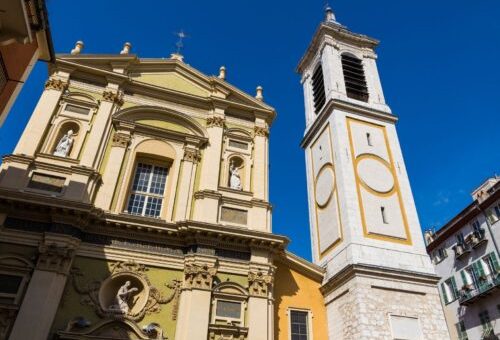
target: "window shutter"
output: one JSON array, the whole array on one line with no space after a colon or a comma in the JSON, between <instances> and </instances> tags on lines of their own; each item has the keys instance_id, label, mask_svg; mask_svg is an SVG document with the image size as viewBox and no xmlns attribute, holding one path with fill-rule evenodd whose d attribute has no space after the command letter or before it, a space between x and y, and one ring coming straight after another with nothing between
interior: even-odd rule
<instances>
[{"instance_id":1,"label":"window shutter","mask_svg":"<svg viewBox=\"0 0 500 340\"><path fill-rule=\"evenodd\" d=\"M490 259L496 272L497 273L493 273L494 275L498 273L500 271L500 267L498 261L494 252L493 252L489 254Z\"/></svg>"},{"instance_id":2,"label":"window shutter","mask_svg":"<svg viewBox=\"0 0 500 340\"><path fill-rule=\"evenodd\" d=\"M445 304L448 304L449 303L448 298L446 293L445 284L443 283L441 283L441 288L443 297Z\"/></svg>"},{"instance_id":3,"label":"window shutter","mask_svg":"<svg viewBox=\"0 0 500 340\"><path fill-rule=\"evenodd\" d=\"M472 264L472 266L473 270L476 276L480 290L484 288L486 284L486 280L481 280L480 278L484 276L485 276L484 270L480 262L481 261L477 261Z\"/></svg>"},{"instance_id":4,"label":"window shutter","mask_svg":"<svg viewBox=\"0 0 500 340\"><path fill-rule=\"evenodd\" d=\"M467 285L468 284L465 274L464 270L463 270L460 272L463 284L463 285Z\"/></svg>"},{"instance_id":5,"label":"window shutter","mask_svg":"<svg viewBox=\"0 0 500 340\"><path fill-rule=\"evenodd\" d=\"M453 277L451 277L451 283L452 287L453 295L454 300L458 298L458 290L456 284L455 278Z\"/></svg>"}]
</instances>

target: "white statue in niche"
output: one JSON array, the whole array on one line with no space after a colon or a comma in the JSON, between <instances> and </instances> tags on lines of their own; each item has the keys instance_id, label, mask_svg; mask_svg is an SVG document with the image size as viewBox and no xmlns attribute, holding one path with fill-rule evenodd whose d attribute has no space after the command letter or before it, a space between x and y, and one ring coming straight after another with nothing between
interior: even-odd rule
<instances>
[{"instance_id":1,"label":"white statue in niche","mask_svg":"<svg viewBox=\"0 0 500 340\"><path fill-rule=\"evenodd\" d=\"M129 303L132 293L137 292L138 288L134 287L130 288L131 282L130 281L126 281L119 289L115 297L115 304L112 305L108 308L113 311L118 311L124 313L128 313L130 308Z\"/></svg>"},{"instance_id":2,"label":"white statue in niche","mask_svg":"<svg viewBox=\"0 0 500 340\"><path fill-rule=\"evenodd\" d=\"M230 164L230 170L229 168L230 174L230 178L229 185L230 183L230 188L238 190L242 190L241 178L240 177L239 170L236 166L234 160L232 160Z\"/></svg>"},{"instance_id":3,"label":"white statue in niche","mask_svg":"<svg viewBox=\"0 0 500 340\"><path fill-rule=\"evenodd\" d=\"M67 157L71 149L71 147L73 143L73 130L70 129L60 140L56 147L56 148L53 154L56 156L65 157Z\"/></svg>"}]
</instances>

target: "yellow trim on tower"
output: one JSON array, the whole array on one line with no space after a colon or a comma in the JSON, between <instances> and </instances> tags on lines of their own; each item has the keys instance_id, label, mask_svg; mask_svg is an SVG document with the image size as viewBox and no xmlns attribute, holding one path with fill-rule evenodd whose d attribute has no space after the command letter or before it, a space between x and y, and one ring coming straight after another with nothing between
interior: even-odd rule
<instances>
[{"instance_id":1,"label":"yellow trim on tower","mask_svg":"<svg viewBox=\"0 0 500 340\"><path fill-rule=\"evenodd\" d=\"M387 127L349 117L346 117L352 161L356 184L359 205L363 228L364 237L390 242L402 244L411 245L412 241L404 205L394 164L392 153L389 144L386 128ZM373 194L380 197L388 197L397 194L398 199L403 220L406 238L402 238L374 233L368 233L361 192L361 187ZM369 154L362 154L356 157L352 135L351 121L382 130L384 136L385 144L389 159L389 164L377 155ZM367 186L359 177L357 170L357 166L359 161L366 158L370 158L378 161L388 167L394 179L394 186L389 192L385 193L378 192Z\"/></svg>"},{"instance_id":2,"label":"yellow trim on tower","mask_svg":"<svg viewBox=\"0 0 500 340\"><path fill-rule=\"evenodd\" d=\"M318 135L318 136L311 144L309 151L309 155L311 162L311 176L313 176L313 200L315 212L315 223L317 239L317 247L319 256L319 260L323 258L343 241L343 228L338 194L336 182L336 173L335 169L333 147L331 130L328 122ZM333 173L334 181L331 195L335 194L337 205L337 214L339 222L339 230L340 234L338 239L331 244L322 252L320 248L320 239L318 217L318 209L323 210L323 208L318 206L316 199L316 183L317 177L314 172L314 161L312 155L312 149L318 140L325 130L328 130L328 139L330 151L331 162L324 164L318 172L318 174L327 166L331 167ZM324 208L329 202L323 206ZM332 200L330 198L328 201Z\"/></svg>"}]
</instances>

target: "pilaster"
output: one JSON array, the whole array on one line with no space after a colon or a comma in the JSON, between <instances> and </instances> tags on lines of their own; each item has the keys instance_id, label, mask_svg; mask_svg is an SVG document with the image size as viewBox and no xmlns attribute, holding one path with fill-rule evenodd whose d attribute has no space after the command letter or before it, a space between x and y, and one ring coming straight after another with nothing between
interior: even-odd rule
<instances>
[{"instance_id":1,"label":"pilaster","mask_svg":"<svg viewBox=\"0 0 500 340\"><path fill-rule=\"evenodd\" d=\"M116 127L116 131L112 138L112 144L108 160L104 172L102 180L102 185L99 190L95 204L96 206L105 210L110 210L113 195L116 188L120 170L128 147L132 138L132 127L127 124L119 122Z\"/></svg>"},{"instance_id":2,"label":"pilaster","mask_svg":"<svg viewBox=\"0 0 500 340\"><path fill-rule=\"evenodd\" d=\"M261 118L257 118L255 122L254 135L254 156L253 178L252 182L253 186L252 190L254 194L254 198L266 201L268 200L268 143L269 129L265 120Z\"/></svg>"},{"instance_id":3,"label":"pilaster","mask_svg":"<svg viewBox=\"0 0 500 340\"><path fill-rule=\"evenodd\" d=\"M185 259L184 281L180 299L178 320L176 330L175 340L207 339L208 335L208 331L211 302L211 294L213 279L217 272L217 263L215 258L195 256L190 256Z\"/></svg>"},{"instance_id":4,"label":"pilaster","mask_svg":"<svg viewBox=\"0 0 500 340\"><path fill-rule=\"evenodd\" d=\"M248 325L249 329L248 340L266 340L274 338L273 319L274 315L273 310L272 289L274 278L274 267L260 268L252 265L248 274L249 289L248 312Z\"/></svg>"},{"instance_id":5,"label":"pilaster","mask_svg":"<svg viewBox=\"0 0 500 340\"><path fill-rule=\"evenodd\" d=\"M197 165L200 160L200 151L196 148L192 146L186 146L184 149L184 154L181 166L181 178L179 179L179 183L176 201L175 220L178 221L189 219L189 213L192 200L196 170Z\"/></svg>"},{"instance_id":6,"label":"pilaster","mask_svg":"<svg viewBox=\"0 0 500 340\"><path fill-rule=\"evenodd\" d=\"M116 109L123 104L123 92L118 89L118 85L110 83L103 93L102 98L91 129L86 146L83 152L81 163L84 166L96 169L99 165L101 159L102 159L106 142L111 131L111 127L112 115Z\"/></svg>"},{"instance_id":7,"label":"pilaster","mask_svg":"<svg viewBox=\"0 0 500 340\"><path fill-rule=\"evenodd\" d=\"M50 125L50 122L54 112L58 106L59 101L63 93L66 89L68 85L68 79L54 76L48 79L45 84L45 88L24 131L22 136L14 151L15 154L23 154L33 157L41 144L47 129Z\"/></svg>"},{"instance_id":8,"label":"pilaster","mask_svg":"<svg viewBox=\"0 0 500 340\"><path fill-rule=\"evenodd\" d=\"M80 241L70 236L50 233L45 233L39 247L39 254L37 264L31 279L14 325L10 337L13 340L23 340L27 339L34 340L38 339L43 340L48 338L49 332L60 302L75 253Z\"/></svg>"}]
</instances>

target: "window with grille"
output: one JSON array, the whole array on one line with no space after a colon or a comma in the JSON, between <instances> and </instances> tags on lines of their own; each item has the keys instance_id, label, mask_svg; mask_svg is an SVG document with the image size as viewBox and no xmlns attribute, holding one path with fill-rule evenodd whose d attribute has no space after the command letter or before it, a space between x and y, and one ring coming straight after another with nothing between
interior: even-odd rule
<instances>
[{"instance_id":1,"label":"window with grille","mask_svg":"<svg viewBox=\"0 0 500 340\"><path fill-rule=\"evenodd\" d=\"M479 315L480 322L483 329L483 333L486 332L491 331L492 329L491 321L489 315L488 311L486 310L487 311L480 312Z\"/></svg>"},{"instance_id":2,"label":"window with grille","mask_svg":"<svg viewBox=\"0 0 500 340\"><path fill-rule=\"evenodd\" d=\"M291 310L290 313L290 320L291 340L309 340L309 331L308 318L309 314L307 311L303 311Z\"/></svg>"},{"instance_id":3,"label":"window with grille","mask_svg":"<svg viewBox=\"0 0 500 340\"><path fill-rule=\"evenodd\" d=\"M346 93L348 97L354 99L366 102L368 101L368 93L364 70L363 65L361 60L353 56L347 54L343 54L341 60L342 58L342 65L344 78L346 89Z\"/></svg>"},{"instance_id":4,"label":"window with grille","mask_svg":"<svg viewBox=\"0 0 500 340\"><path fill-rule=\"evenodd\" d=\"M312 79L313 100L315 113L318 114L324 105L326 98L323 73L321 64L319 64L313 74Z\"/></svg>"},{"instance_id":5,"label":"window with grille","mask_svg":"<svg viewBox=\"0 0 500 340\"><path fill-rule=\"evenodd\" d=\"M460 321L460 322L456 324L457 331L459 338L459 340L468 340L468 338L464 321Z\"/></svg>"},{"instance_id":6,"label":"window with grille","mask_svg":"<svg viewBox=\"0 0 500 340\"><path fill-rule=\"evenodd\" d=\"M167 168L151 164L143 163L138 163L134 177L128 205L127 212L131 214L152 217L159 217L164 199L164 195L166 180L168 172Z\"/></svg>"}]
</instances>

